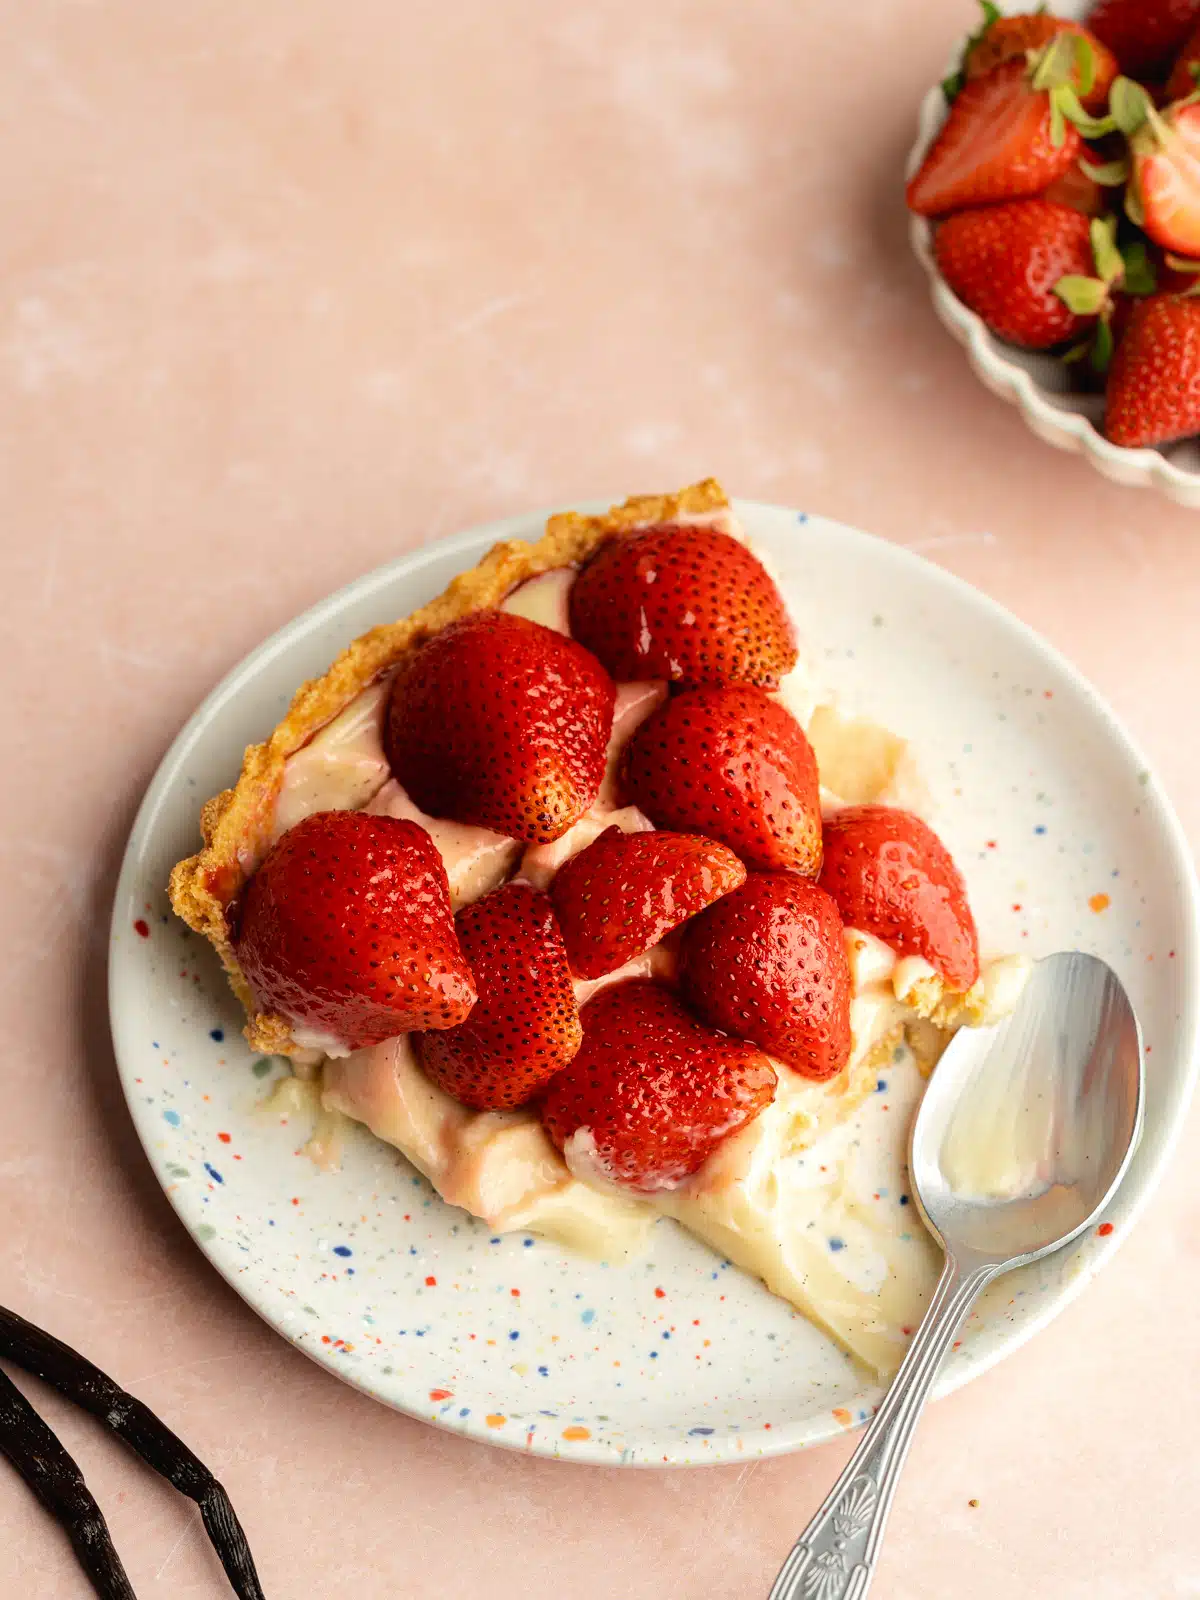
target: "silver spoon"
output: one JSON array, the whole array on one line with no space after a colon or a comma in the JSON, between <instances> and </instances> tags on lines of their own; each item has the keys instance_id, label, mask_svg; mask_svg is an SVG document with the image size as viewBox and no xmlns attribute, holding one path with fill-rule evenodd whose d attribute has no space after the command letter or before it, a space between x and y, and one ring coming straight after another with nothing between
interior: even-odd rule
<instances>
[{"instance_id":1,"label":"silver spoon","mask_svg":"<svg viewBox=\"0 0 1200 1600\"><path fill-rule=\"evenodd\" d=\"M983 1289L1001 1274L1059 1250L1090 1227L1120 1184L1136 1146L1142 1120L1143 1066L1139 1026L1122 984L1105 962L1081 953L1065 951L1036 963L1014 1013L993 1027L960 1029L944 1053L925 1092L910 1138L910 1181L922 1218L946 1254L941 1277L895 1380L845 1470L787 1559L770 1593L770 1600L861 1600L871 1582L897 1481L928 1393L966 1314Z\"/></svg>"}]
</instances>

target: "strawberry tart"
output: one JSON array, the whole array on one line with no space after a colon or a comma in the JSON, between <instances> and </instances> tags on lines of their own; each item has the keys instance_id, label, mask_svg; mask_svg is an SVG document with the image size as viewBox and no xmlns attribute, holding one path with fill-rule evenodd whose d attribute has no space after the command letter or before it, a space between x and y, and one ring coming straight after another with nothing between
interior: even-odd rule
<instances>
[{"instance_id":1,"label":"strawberry tart","mask_svg":"<svg viewBox=\"0 0 1200 1600\"><path fill-rule=\"evenodd\" d=\"M202 808L203 849L174 868L170 888L176 912L213 943L248 1014L247 1037L256 1049L284 1056L325 1114L349 1117L401 1151L445 1199L499 1230L524 1230L614 1262L637 1250L667 1216L805 1312L876 1372L895 1367L929 1282L928 1246L920 1230L882 1222L853 1184L852 1119L903 1055L916 1089L956 1027L993 1020L1014 1003L1025 969L1015 957L982 964L963 881L944 845L914 810L911 762L902 740L869 722L849 719L811 689L784 599L714 481L670 496L634 498L603 516L555 515L539 543L503 542L422 611L357 638L320 678L304 685L270 738L247 750L238 783Z\"/></svg>"}]
</instances>

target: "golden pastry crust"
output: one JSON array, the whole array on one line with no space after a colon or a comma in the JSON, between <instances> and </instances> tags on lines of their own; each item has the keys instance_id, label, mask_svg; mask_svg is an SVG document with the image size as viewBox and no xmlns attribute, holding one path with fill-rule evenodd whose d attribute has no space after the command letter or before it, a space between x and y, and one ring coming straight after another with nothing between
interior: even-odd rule
<instances>
[{"instance_id":1,"label":"golden pastry crust","mask_svg":"<svg viewBox=\"0 0 1200 1600\"><path fill-rule=\"evenodd\" d=\"M170 875L170 900L177 915L212 943L249 1018L245 1033L253 1049L290 1056L300 1051L286 1017L259 1010L232 948L227 914L270 845L274 811L287 761L377 679L394 669L410 652L450 622L472 612L497 607L518 584L552 569L582 563L611 535L682 516L696 517L728 508L728 499L716 480L709 479L670 495L635 496L600 517L568 512L550 517L544 536L536 543L512 540L496 544L476 567L456 576L441 596L405 619L375 627L349 644L323 676L301 685L283 719L265 741L247 748L237 784L205 802L199 819L204 848L177 864Z\"/></svg>"}]
</instances>

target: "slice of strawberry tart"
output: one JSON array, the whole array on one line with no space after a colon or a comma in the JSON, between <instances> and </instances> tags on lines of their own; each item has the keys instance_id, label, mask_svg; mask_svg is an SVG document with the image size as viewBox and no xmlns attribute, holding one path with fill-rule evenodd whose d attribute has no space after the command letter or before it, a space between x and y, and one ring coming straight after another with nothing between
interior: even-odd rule
<instances>
[{"instance_id":1,"label":"slice of strawberry tart","mask_svg":"<svg viewBox=\"0 0 1200 1600\"><path fill-rule=\"evenodd\" d=\"M933 1257L911 1214L879 1206L878 1164L860 1173L865 1103L890 1074L893 1100L912 1099L954 1028L995 1019L1016 1000L1025 965L1009 957L983 967L962 877L934 832L902 802L912 770L903 742L872 723L848 719L809 688L779 587L746 540L720 487L710 480L671 496L635 498L604 516L556 515L538 544L502 543L423 611L358 638L319 679L304 685L269 740L247 751L238 784L203 807L204 849L175 867L170 886L176 912L213 942L246 1009L252 1046L287 1057L327 1110L352 1118L401 1151L448 1200L498 1229L530 1231L611 1260L637 1250L658 1218L669 1216L801 1309L877 1372L894 1368L928 1287ZM893 1114L884 1159L905 1186Z\"/></svg>"}]
</instances>

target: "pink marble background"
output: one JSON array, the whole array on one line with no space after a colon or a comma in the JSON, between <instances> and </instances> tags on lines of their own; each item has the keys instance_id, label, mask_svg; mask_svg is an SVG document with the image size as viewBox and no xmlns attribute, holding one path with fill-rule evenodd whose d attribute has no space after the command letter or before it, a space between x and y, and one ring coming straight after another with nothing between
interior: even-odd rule
<instances>
[{"instance_id":1,"label":"pink marble background","mask_svg":"<svg viewBox=\"0 0 1200 1600\"><path fill-rule=\"evenodd\" d=\"M1113 486L1031 438L1013 412L984 393L931 313L904 239L898 175L920 96L974 10L962 0L657 0L504 0L266 0L157 5L148 0L0 0L0 637L4 642L0 875L5 1092L0 1130L0 1298L87 1349L175 1425L223 1477L249 1527L268 1595L726 1600L759 1595L848 1452L849 1441L771 1464L635 1475L491 1453L388 1412L328 1378L269 1332L205 1265L153 1183L122 1105L107 1036L103 946L118 858L141 791L180 723L228 666L299 609L378 562L474 522L534 506L675 485L712 471L743 495L819 509L928 554L1009 606L1069 654L1102 689L1148 749L1194 838L1200 835L1194 706L1200 660L1200 516ZM1197 1316L1200 1133L1193 1118L1171 1175L1133 1238L1092 1289L1031 1346L927 1417L900 1495L876 1592L887 1600L1200 1596ZM225 1592L192 1508L32 1384L102 1500L140 1596L191 1600ZM86 1595L64 1541L8 1470L0 1470L0 1593L19 1597Z\"/></svg>"}]
</instances>

